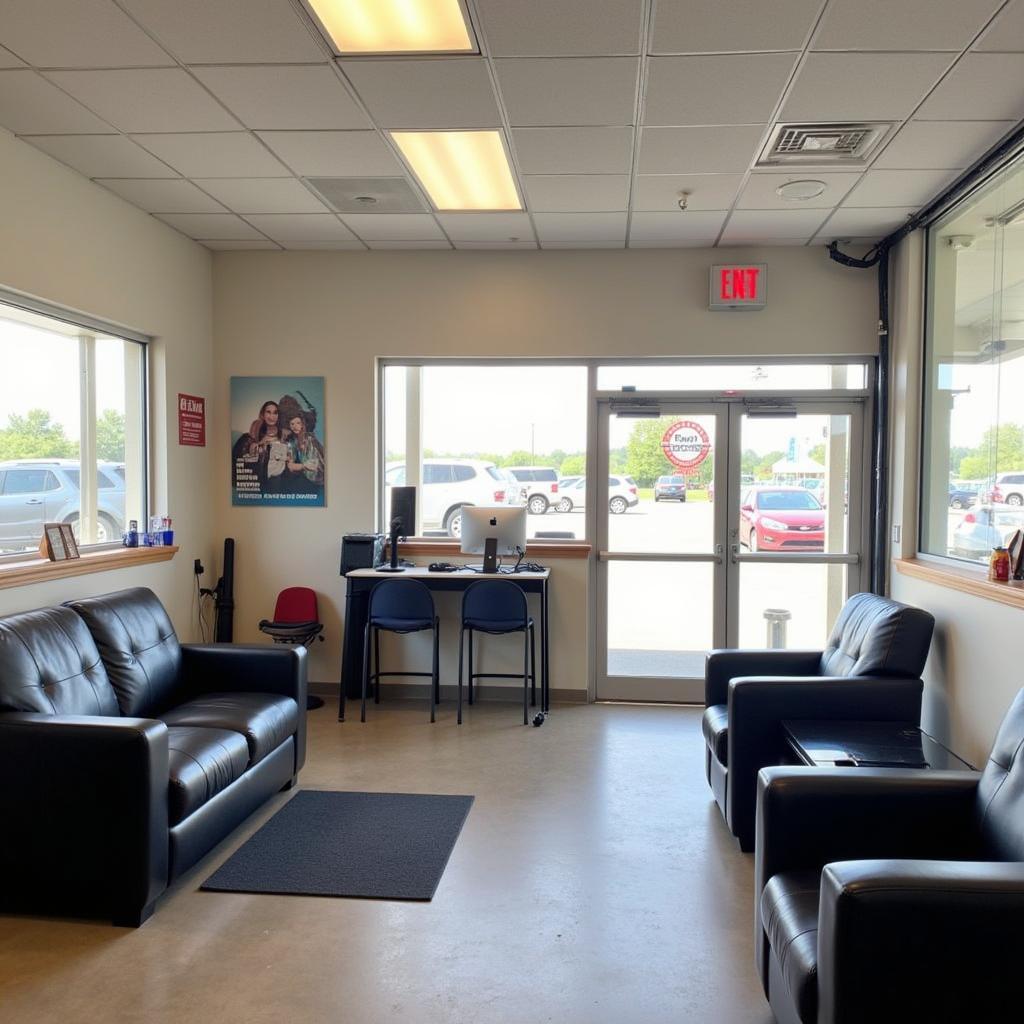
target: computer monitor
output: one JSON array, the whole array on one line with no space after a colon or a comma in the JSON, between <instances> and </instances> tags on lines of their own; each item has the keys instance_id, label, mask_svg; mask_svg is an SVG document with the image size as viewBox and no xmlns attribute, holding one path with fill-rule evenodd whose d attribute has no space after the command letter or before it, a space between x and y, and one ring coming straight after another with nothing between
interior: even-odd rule
<instances>
[{"instance_id":1,"label":"computer monitor","mask_svg":"<svg viewBox=\"0 0 1024 1024\"><path fill-rule=\"evenodd\" d=\"M389 529L391 522L397 519L401 521L401 525L397 529L398 536L405 538L415 536L416 524L416 486L392 486L391 491Z\"/></svg>"},{"instance_id":2,"label":"computer monitor","mask_svg":"<svg viewBox=\"0 0 1024 1024\"><path fill-rule=\"evenodd\" d=\"M485 541L492 537L497 540L497 555L515 555L517 547L525 551L526 545L527 510L525 506L463 506L461 528L461 553L466 554L483 554Z\"/></svg>"}]
</instances>

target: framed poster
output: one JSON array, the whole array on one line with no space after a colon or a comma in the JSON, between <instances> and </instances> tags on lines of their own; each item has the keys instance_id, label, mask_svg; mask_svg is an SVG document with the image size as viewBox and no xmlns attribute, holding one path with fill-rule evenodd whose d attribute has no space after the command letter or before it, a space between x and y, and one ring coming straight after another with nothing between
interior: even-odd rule
<instances>
[{"instance_id":1,"label":"framed poster","mask_svg":"<svg viewBox=\"0 0 1024 1024\"><path fill-rule=\"evenodd\" d=\"M232 505L237 506L266 506L321 507L325 505L326 449L324 414L324 377L232 377L230 383L230 408L232 475Z\"/></svg>"},{"instance_id":2,"label":"framed poster","mask_svg":"<svg viewBox=\"0 0 1024 1024\"><path fill-rule=\"evenodd\" d=\"M205 397L178 393L178 415L179 445L206 447L206 437Z\"/></svg>"}]
</instances>

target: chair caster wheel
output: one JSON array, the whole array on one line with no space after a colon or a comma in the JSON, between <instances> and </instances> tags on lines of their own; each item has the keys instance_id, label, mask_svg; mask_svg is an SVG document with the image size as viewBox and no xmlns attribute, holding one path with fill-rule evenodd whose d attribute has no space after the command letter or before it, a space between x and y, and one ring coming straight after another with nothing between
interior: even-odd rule
<instances>
[{"instance_id":1,"label":"chair caster wheel","mask_svg":"<svg viewBox=\"0 0 1024 1024\"><path fill-rule=\"evenodd\" d=\"M546 712L539 712L533 717L532 723L534 727L540 727L544 722L546 718Z\"/></svg>"}]
</instances>

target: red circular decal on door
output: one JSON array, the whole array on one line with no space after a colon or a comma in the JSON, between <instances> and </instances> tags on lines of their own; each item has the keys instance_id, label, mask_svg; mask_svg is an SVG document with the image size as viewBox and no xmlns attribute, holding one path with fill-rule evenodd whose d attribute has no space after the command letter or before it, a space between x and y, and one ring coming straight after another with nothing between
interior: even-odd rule
<instances>
[{"instance_id":1,"label":"red circular decal on door","mask_svg":"<svg viewBox=\"0 0 1024 1024\"><path fill-rule=\"evenodd\" d=\"M710 455L711 444L708 434L700 424L689 420L679 420L669 426L662 437L661 446L665 457L674 465L684 471L693 471Z\"/></svg>"}]
</instances>

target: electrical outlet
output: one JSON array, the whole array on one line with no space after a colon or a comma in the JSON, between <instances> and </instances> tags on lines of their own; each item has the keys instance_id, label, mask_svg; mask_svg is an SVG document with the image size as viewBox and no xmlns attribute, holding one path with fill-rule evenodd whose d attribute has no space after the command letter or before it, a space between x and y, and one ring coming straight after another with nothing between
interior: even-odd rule
<instances>
[{"instance_id":1,"label":"electrical outlet","mask_svg":"<svg viewBox=\"0 0 1024 1024\"><path fill-rule=\"evenodd\" d=\"M197 576L201 576L205 571L200 559L196 558L194 561L194 574Z\"/></svg>"}]
</instances>

